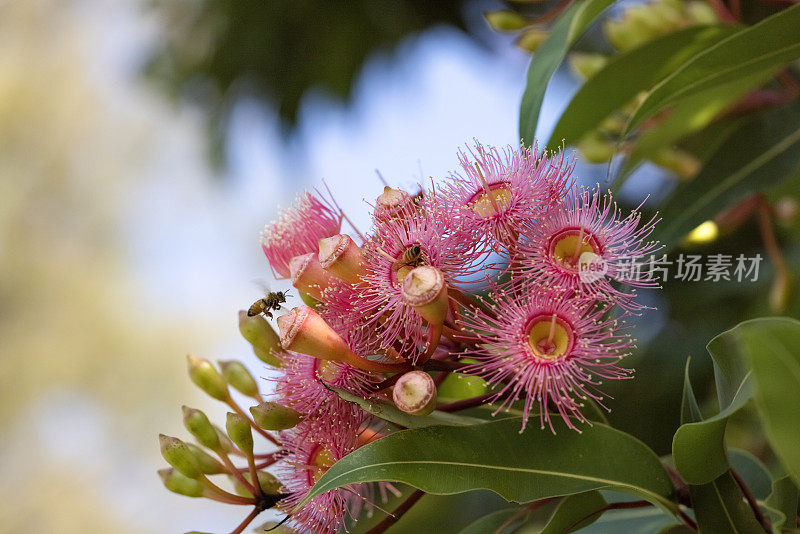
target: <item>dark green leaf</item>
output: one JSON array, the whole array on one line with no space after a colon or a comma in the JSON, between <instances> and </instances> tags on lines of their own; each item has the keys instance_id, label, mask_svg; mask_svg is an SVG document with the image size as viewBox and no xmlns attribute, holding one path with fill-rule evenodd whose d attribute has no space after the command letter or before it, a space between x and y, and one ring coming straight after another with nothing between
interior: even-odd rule
<instances>
[{"instance_id":1,"label":"dark green leaf","mask_svg":"<svg viewBox=\"0 0 800 534\"><path fill-rule=\"evenodd\" d=\"M562 15L552 27L548 37L536 51L529 66L525 91L521 101L519 130L520 136L526 146L530 146L533 141L542 103L549 80L566 55L569 49L599 14L612 4L614 0L579 0Z\"/></svg>"},{"instance_id":2,"label":"dark green leaf","mask_svg":"<svg viewBox=\"0 0 800 534\"><path fill-rule=\"evenodd\" d=\"M762 501L766 499L772 490L772 480L769 471L761 461L749 452L737 449L729 449L728 453L731 466L739 474L758 501Z\"/></svg>"},{"instance_id":3,"label":"dark green leaf","mask_svg":"<svg viewBox=\"0 0 800 534\"><path fill-rule=\"evenodd\" d=\"M533 428L520 433L520 419L515 418L469 426L438 426L401 431L363 446L339 461L323 475L306 498L311 498L334 488L359 482L380 481L396 481L406 483L430 493L449 494L476 489L490 489L509 501L522 502L604 488L613 488L636 495L669 508L675 508L668 498L672 491L671 483L663 467L653 452L632 436L599 424L584 428L582 433L571 431L561 422L556 425L557 434Z\"/></svg>"},{"instance_id":4,"label":"dark green leaf","mask_svg":"<svg viewBox=\"0 0 800 534\"><path fill-rule=\"evenodd\" d=\"M591 524L599 518L605 510L607 503L601 494L596 491L591 491L568 496L561 500L543 529L534 531L538 534L565 534L585 527ZM514 534L533 534L534 530L528 530L523 524Z\"/></svg>"},{"instance_id":5,"label":"dark green leaf","mask_svg":"<svg viewBox=\"0 0 800 534\"><path fill-rule=\"evenodd\" d=\"M402 411L392 404L384 401L370 400L352 394L342 389L329 386L331 390L335 391L343 400L357 404L364 410L384 420L409 428L420 428L435 425L450 425L457 426L470 425L483 422L481 419L437 411L425 416L415 416Z\"/></svg>"},{"instance_id":6,"label":"dark green leaf","mask_svg":"<svg viewBox=\"0 0 800 534\"><path fill-rule=\"evenodd\" d=\"M755 518L753 512L745 501L742 493L730 472L727 472L708 484L690 486L690 494L698 525L701 533L764 534L764 530Z\"/></svg>"},{"instance_id":7,"label":"dark green leaf","mask_svg":"<svg viewBox=\"0 0 800 534\"><path fill-rule=\"evenodd\" d=\"M506 529L500 530L505 525L507 526L516 525L519 521L510 521L515 515L519 513L520 508L509 508L511 509L498 510L479 519L460 531L460 534L493 534L498 532L506 532ZM522 520L521 516L518 520Z\"/></svg>"},{"instance_id":8,"label":"dark green leaf","mask_svg":"<svg viewBox=\"0 0 800 534\"><path fill-rule=\"evenodd\" d=\"M594 523L580 530L580 534L653 534L662 528L675 525L677 521L674 517L655 507L643 508L620 510L612 510L605 513Z\"/></svg>"},{"instance_id":9,"label":"dark green leaf","mask_svg":"<svg viewBox=\"0 0 800 534\"><path fill-rule=\"evenodd\" d=\"M800 40L797 35L800 24L800 4L779 12L718 42L696 56L656 86L639 106L630 119L627 129L629 131L667 105L702 91L734 81L744 79L761 72L769 71L800 57Z\"/></svg>"},{"instance_id":10,"label":"dark green leaf","mask_svg":"<svg viewBox=\"0 0 800 534\"><path fill-rule=\"evenodd\" d=\"M800 322L787 318L767 318L747 321L737 326L734 331L751 366L754 380L756 405L763 420L767 436L772 447L790 475L796 483L800 482L800 383Z\"/></svg>"},{"instance_id":11,"label":"dark green leaf","mask_svg":"<svg viewBox=\"0 0 800 534\"><path fill-rule=\"evenodd\" d=\"M676 245L683 236L695 227L746 195L766 189L793 175L800 160L800 101L789 105L763 113L742 124L705 164L697 176L689 182L680 186L661 209L662 223L657 226L654 237L670 248Z\"/></svg>"},{"instance_id":12,"label":"dark green leaf","mask_svg":"<svg viewBox=\"0 0 800 534\"><path fill-rule=\"evenodd\" d=\"M766 501L767 506L779 512L784 516L783 521L773 521L773 527L779 530L785 526L792 530L795 524L791 521L797 516L798 510L798 488L790 477L786 476L781 478L774 480L772 484L772 490Z\"/></svg>"},{"instance_id":13,"label":"dark green leaf","mask_svg":"<svg viewBox=\"0 0 800 534\"><path fill-rule=\"evenodd\" d=\"M664 78L689 59L712 44L736 31L732 26L714 26L710 27L694 27L666 35L616 57L584 84L574 96L560 118L548 143L548 149L557 149L564 139L566 145L574 145L587 133L593 130L609 115L629 102L641 91L648 89Z\"/></svg>"}]
</instances>

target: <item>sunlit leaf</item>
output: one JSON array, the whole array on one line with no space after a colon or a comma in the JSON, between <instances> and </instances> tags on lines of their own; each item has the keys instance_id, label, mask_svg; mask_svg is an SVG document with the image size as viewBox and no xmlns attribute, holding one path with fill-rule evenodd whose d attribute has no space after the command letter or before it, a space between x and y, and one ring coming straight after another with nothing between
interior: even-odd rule
<instances>
[{"instance_id":1,"label":"sunlit leaf","mask_svg":"<svg viewBox=\"0 0 800 534\"><path fill-rule=\"evenodd\" d=\"M528 69L526 87L522 99L520 110L519 129L520 137L526 146L530 146L533 141L546 89L551 77L566 55L570 48L597 16L613 3L613 0L579 0L562 15L553 26L549 36L536 51Z\"/></svg>"},{"instance_id":2,"label":"sunlit leaf","mask_svg":"<svg viewBox=\"0 0 800 534\"><path fill-rule=\"evenodd\" d=\"M714 26L710 27L694 27L666 35L613 58L604 68L589 78L573 97L557 123L547 147L555 150L563 141L568 145L574 145L588 132L593 130L609 115L629 102L641 91L648 89L668 75L693 56L736 30L730 26Z\"/></svg>"},{"instance_id":3,"label":"sunlit leaf","mask_svg":"<svg viewBox=\"0 0 800 534\"><path fill-rule=\"evenodd\" d=\"M634 112L627 127L628 132L665 106L702 91L737 80L748 78L754 74L771 70L800 57L800 40L796 37L800 23L800 5L795 5L779 12L718 42L696 56L656 86Z\"/></svg>"}]
</instances>

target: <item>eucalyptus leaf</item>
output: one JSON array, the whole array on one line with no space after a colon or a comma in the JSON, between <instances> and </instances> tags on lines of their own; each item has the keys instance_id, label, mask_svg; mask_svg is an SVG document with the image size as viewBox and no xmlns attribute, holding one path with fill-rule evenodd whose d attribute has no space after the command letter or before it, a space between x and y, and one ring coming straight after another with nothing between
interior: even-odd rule
<instances>
[{"instance_id":1,"label":"eucalyptus leaf","mask_svg":"<svg viewBox=\"0 0 800 534\"><path fill-rule=\"evenodd\" d=\"M519 125L520 137L526 146L532 145L545 93L550 79L565 57L570 48L600 13L613 3L613 0L579 0L560 16L550 30L550 34L534 54L528 69L526 87L521 101Z\"/></svg>"},{"instance_id":2,"label":"eucalyptus leaf","mask_svg":"<svg viewBox=\"0 0 800 534\"><path fill-rule=\"evenodd\" d=\"M604 68L588 79L573 97L557 123L548 143L548 149L557 149L561 144L574 145L587 133L593 130L614 111L621 108L643 91L648 89L668 75L689 59L709 46L736 31L733 26L695 26L658 38L632 50L614 57Z\"/></svg>"},{"instance_id":3,"label":"eucalyptus leaf","mask_svg":"<svg viewBox=\"0 0 800 534\"><path fill-rule=\"evenodd\" d=\"M344 400L358 405L365 411L385 420L407 428L420 428L435 425L447 425L458 426L471 425L484 422L481 419L437 411L425 416L418 416L409 414L400 410L394 405L385 401L365 399L340 388L327 386Z\"/></svg>"},{"instance_id":4,"label":"eucalyptus leaf","mask_svg":"<svg viewBox=\"0 0 800 534\"><path fill-rule=\"evenodd\" d=\"M734 329L735 334L745 355L751 366L755 384L755 394L756 404L764 424L768 440L790 476L794 479L795 483L800 483L800 407L800 321L788 318L765 318L743 322Z\"/></svg>"},{"instance_id":5,"label":"eucalyptus leaf","mask_svg":"<svg viewBox=\"0 0 800 534\"><path fill-rule=\"evenodd\" d=\"M717 478L730 468L724 444L724 438L728 417L743 407L752 397L751 374L738 347L732 331L727 331L713 338L706 347L712 359L720 409L716 415L703 420L697 408L689 376L689 362L687 362L684 386L684 402L689 404L684 409L683 425L676 431L673 441L673 458L677 470L688 484L706 484Z\"/></svg>"},{"instance_id":6,"label":"eucalyptus leaf","mask_svg":"<svg viewBox=\"0 0 800 534\"><path fill-rule=\"evenodd\" d=\"M485 516L477 520L465 528L461 530L459 534L493 534L498 533L503 534L508 531L504 526L510 527L518 524L518 522L522 520L522 516L516 521L511 521L514 516L519 513L520 509L519 507L516 508L510 508L496 511Z\"/></svg>"},{"instance_id":7,"label":"eucalyptus leaf","mask_svg":"<svg viewBox=\"0 0 800 534\"><path fill-rule=\"evenodd\" d=\"M766 501L767 506L779 512L784 516L782 521L773 521L773 526L779 533L784 526L793 531L795 524L791 521L797 516L798 510L798 499L800 498L797 485L792 481L791 477L785 476L772 481L772 490Z\"/></svg>"},{"instance_id":8,"label":"eucalyptus leaf","mask_svg":"<svg viewBox=\"0 0 800 534\"><path fill-rule=\"evenodd\" d=\"M615 489L636 495L672 510L675 505L668 499L673 491L668 475L653 452L632 436L599 424L583 429L582 433L570 431L562 421L556 424L556 434L541 429L529 428L521 434L519 418L511 418L498 421L467 426L438 426L405 430L385 437L363 446L335 463L318 481L305 500L335 488L359 482L386 481L403 482L433 494L453 494L475 489L489 489L509 501L524 502L603 488Z\"/></svg>"},{"instance_id":9,"label":"eucalyptus leaf","mask_svg":"<svg viewBox=\"0 0 800 534\"><path fill-rule=\"evenodd\" d=\"M731 468L735 470L745 482L757 500L762 501L768 498L772 490L772 478L766 466L757 458L752 454L746 451L737 449L729 449L728 454Z\"/></svg>"},{"instance_id":10,"label":"eucalyptus leaf","mask_svg":"<svg viewBox=\"0 0 800 534\"><path fill-rule=\"evenodd\" d=\"M701 533L710 533L763 534L764 530L756 519L754 514L744 499L743 494L730 472L727 472L708 484L689 486L691 498L698 526Z\"/></svg>"},{"instance_id":11,"label":"eucalyptus leaf","mask_svg":"<svg viewBox=\"0 0 800 534\"><path fill-rule=\"evenodd\" d=\"M743 123L717 150L703 166L697 176L688 182L680 185L660 210L662 221L655 230L654 237L670 248L678 244L682 237L702 222L709 219L744 196L769 188L792 176L800 163L800 101L760 114L751 120Z\"/></svg>"},{"instance_id":12,"label":"eucalyptus leaf","mask_svg":"<svg viewBox=\"0 0 800 534\"><path fill-rule=\"evenodd\" d=\"M631 117L626 129L630 131L665 106L702 91L734 81L744 79L758 73L770 71L800 57L800 40L797 33L800 26L800 4L783 10L716 43L696 56L653 88Z\"/></svg>"},{"instance_id":13,"label":"eucalyptus leaf","mask_svg":"<svg viewBox=\"0 0 800 534\"><path fill-rule=\"evenodd\" d=\"M595 522L604 513L607 502L598 491L590 491L565 497L560 501L545 525L542 529L529 529L524 525L516 530L514 534L564 534L581 529Z\"/></svg>"}]
</instances>

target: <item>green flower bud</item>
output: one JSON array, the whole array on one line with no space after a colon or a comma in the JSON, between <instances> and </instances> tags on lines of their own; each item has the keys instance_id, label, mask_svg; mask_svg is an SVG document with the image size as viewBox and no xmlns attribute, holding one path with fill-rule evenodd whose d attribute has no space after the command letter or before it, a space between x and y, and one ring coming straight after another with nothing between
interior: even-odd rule
<instances>
[{"instance_id":1,"label":"green flower bud","mask_svg":"<svg viewBox=\"0 0 800 534\"><path fill-rule=\"evenodd\" d=\"M236 450L236 447L224 431L215 425L214 424L214 428L220 442L220 446L222 447L222 451L226 453L230 453Z\"/></svg>"},{"instance_id":2,"label":"green flower bud","mask_svg":"<svg viewBox=\"0 0 800 534\"><path fill-rule=\"evenodd\" d=\"M252 454L254 445L252 433L249 421L244 417L238 414L229 412L227 415L226 427L228 435L233 443L246 454Z\"/></svg>"},{"instance_id":3,"label":"green flower bud","mask_svg":"<svg viewBox=\"0 0 800 534\"><path fill-rule=\"evenodd\" d=\"M250 407L250 411L257 425L263 429L268 430L283 430L292 428L300 422L301 416L297 411L274 402L264 402L258 405Z\"/></svg>"},{"instance_id":4,"label":"green flower bud","mask_svg":"<svg viewBox=\"0 0 800 534\"><path fill-rule=\"evenodd\" d=\"M276 494L281 492L282 485L278 479L270 473L265 471L258 471L257 474L261 488L263 493L268 494ZM229 476L229 478L233 484L235 492L239 495L248 498L253 496L249 490L237 479L235 477ZM249 472L244 472L243 476L248 482L253 483Z\"/></svg>"},{"instance_id":5,"label":"green flower bud","mask_svg":"<svg viewBox=\"0 0 800 534\"><path fill-rule=\"evenodd\" d=\"M264 317L260 315L254 316L248 316L246 311L243 310L239 312L239 328L242 335L253 347L254 352L258 358L270 365L277 367L282 367L282 361L275 355L281 351L280 338Z\"/></svg>"},{"instance_id":6,"label":"green flower bud","mask_svg":"<svg viewBox=\"0 0 800 534\"><path fill-rule=\"evenodd\" d=\"M569 65L571 69L575 74L584 79L588 79L604 68L608 61L608 57L601 54L593 53L587 53L575 52L569 55Z\"/></svg>"},{"instance_id":7,"label":"green flower bud","mask_svg":"<svg viewBox=\"0 0 800 534\"><path fill-rule=\"evenodd\" d=\"M196 480L188 478L171 468L167 468L157 471L165 487L170 491L177 494L192 497L202 497L204 494L204 489L201 483Z\"/></svg>"},{"instance_id":8,"label":"green flower bud","mask_svg":"<svg viewBox=\"0 0 800 534\"><path fill-rule=\"evenodd\" d=\"M216 451L220 450L221 444L216 429L210 422L208 418L202 411L184 406L182 408L184 417L183 420L186 428L198 441L202 445L212 450Z\"/></svg>"},{"instance_id":9,"label":"green flower bud","mask_svg":"<svg viewBox=\"0 0 800 534\"><path fill-rule=\"evenodd\" d=\"M225 402L230 398L227 384L225 380L208 360L202 359L187 355L187 359L190 377L193 383L210 396L215 399Z\"/></svg>"},{"instance_id":10,"label":"green flower bud","mask_svg":"<svg viewBox=\"0 0 800 534\"><path fill-rule=\"evenodd\" d=\"M526 31L519 36L516 41L516 46L525 51L531 52L535 52L547 38L549 35L549 31L534 28Z\"/></svg>"},{"instance_id":11,"label":"green flower bud","mask_svg":"<svg viewBox=\"0 0 800 534\"><path fill-rule=\"evenodd\" d=\"M228 384L243 394L252 397L256 397L259 393L258 387L256 381L247 369L241 362L232 360L226 361L218 361L218 365L222 371L222 374Z\"/></svg>"},{"instance_id":12,"label":"green flower bud","mask_svg":"<svg viewBox=\"0 0 800 534\"><path fill-rule=\"evenodd\" d=\"M614 146L612 142L607 139L597 131L593 131L583 137L577 145L577 147L583 157L588 161L592 163L602 163L608 161L614 153Z\"/></svg>"},{"instance_id":13,"label":"green flower bud","mask_svg":"<svg viewBox=\"0 0 800 534\"><path fill-rule=\"evenodd\" d=\"M484 17L491 28L501 32L516 31L521 29L528 25L527 20L519 14L511 11L503 10L497 10L484 13Z\"/></svg>"},{"instance_id":14,"label":"green flower bud","mask_svg":"<svg viewBox=\"0 0 800 534\"><path fill-rule=\"evenodd\" d=\"M216 459L197 446L191 443L186 444L195 456L198 461L201 470L204 474L209 475L219 474L226 471L225 467Z\"/></svg>"},{"instance_id":15,"label":"green flower bud","mask_svg":"<svg viewBox=\"0 0 800 534\"><path fill-rule=\"evenodd\" d=\"M161 453L165 460L176 470L185 476L191 479L197 479L202 476L202 472L199 462L186 443L177 438L172 437L160 434L159 437Z\"/></svg>"},{"instance_id":16,"label":"green flower bud","mask_svg":"<svg viewBox=\"0 0 800 534\"><path fill-rule=\"evenodd\" d=\"M308 306L315 309L320 305L320 301L319 301L310 295L304 292L300 292L300 297L303 302Z\"/></svg>"}]
</instances>

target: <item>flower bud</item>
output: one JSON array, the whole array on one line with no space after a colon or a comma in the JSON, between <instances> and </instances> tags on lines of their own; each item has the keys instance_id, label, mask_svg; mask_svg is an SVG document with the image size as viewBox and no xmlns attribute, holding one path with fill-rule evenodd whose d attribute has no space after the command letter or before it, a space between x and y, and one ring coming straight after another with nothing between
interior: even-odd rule
<instances>
[{"instance_id":1,"label":"flower bud","mask_svg":"<svg viewBox=\"0 0 800 534\"><path fill-rule=\"evenodd\" d=\"M229 399L228 385L224 379L208 360L202 359L187 355L189 374L192 382L211 397L224 402Z\"/></svg>"},{"instance_id":2,"label":"flower bud","mask_svg":"<svg viewBox=\"0 0 800 534\"><path fill-rule=\"evenodd\" d=\"M250 411L256 424L264 430L286 430L294 427L301 421L301 416L297 411L274 402L264 402L258 405L250 407Z\"/></svg>"},{"instance_id":3,"label":"flower bud","mask_svg":"<svg viewBox=\"0 0 800 534\"><path fill-rule=\"evenodd\" d=\"M522 33L516 40L516 46L521 49L528 52L535 52L548 37L550 32L537 28L533 28Z\"/></svg>"},{"instance_id":4,"label":"flower bud","mask_svg":"<svg viewBox=\"0 0 800 534\"><path fill-rule=\"evenodd\" d=\"M202 497L204 493L203 485L196 480L188 478L171 468L167 468L158 470L158 474L166 488L170 491L177 494L190 497Z\"/></svg>"},{"instance_id":5,"label":"flower bud","mask_svg":"<svg viewBox=\"0 0 800 534\"><path fill-rule=\"evenodd\" d=\"M569 65L572 71L585 80L590 78L602 69L608 62L608 57L601 54L591 53L573 52L569 57Z\"/></svg>"},{"instance_id":6,"label":"flower bud","mask_svg":"<svg viewBox=\"0 0 800 534\"><path fill-rule=\"evenodd\" d=\"M366 269L364 257L361 249L349 236L342 234L341 234L319 240L319 252L318 256L320 264L325 270L342 280L351 284L359 282Z\"/></svg>"},{"instance_id":7,"label":"flower bud","mask_svg":"<svg viewBox=\"0 0 800 534\"><path fill-rule=\"evenodd\" d=\"M236 450L236 447L224 431L215 425L214 424L214 429L217 434L220 444L223 453L230 453Z\"/></svg>"},{"instance_id":8,"label":"flower bud","mask_svg":"<svg viewBox=\"0 0 800 534\"><path fill-rule=\"evenodd\" d=\"M281 343L284 349L298 352L326 360L343 361L349 357L351 351L344 340L331 328L317 312L308 307L295 307L288 313L278 317L277 321L279 326Z\"/></svg>"},{"instance_id":9,"label":"flower bud","mask_svg":"<svg viewBox=\"0 0 800 534\"><path fill-rule=\"evenodd\" d=\"M375 355L368 358L363 358L352 351L347 344L324 320L317 312L308 307L295 307L287 314L278 317L277 321L280 331L282 345L284 349L309 355L320 359L344 362L366 371L385 372L395 372L404 366L405 362L396 362L387 356Z\"/></svg>"},{"instance_id":10,"label":"flower bud","mask_svg":"<svg viewBox=\"0 0 800 534\"><path fill-rule=\"evenodd\" d=\"M484 13L484 18L493 30L503 32L516 31L521 29L528 25L528 21L524 17L517 13L505 10L497 10Z\"/></svg>"},{"instance_id":11,"label":"flower bud","mask_svg":"<svg viewBox=\"0 0 800 534\"><path fill-rule=\"evenodd\" d=\"M405 302L411 306L427 321L432 324L442 324L448 312L448 303L447 286L442 272L434 267L425 265L413 269L408 273L403 281L401 292Z\"/></svg>"},{"instance_id":12,"label":"flower bud","mask_svg":"<svg viewBox=\"0 0 800 534\"><path fill-rule=\"evenodd\" d=\"M393 399L395 404L400 410L413 415L428 415L434 410L436 403L437 392L435 383L431 377L426 373L422 371L412 371L405 374L398 380L393 389Z\"/></svg>"},{"instance_id":13,"label":"flower bud","mask_svg":"<svg viewBox=\"0 0 800 534\"><path fill-rule=\"evenodd\" d=\"M281 482L274 476L270 473L265 471L258 471L257 475L262 492L268 495L272 494L272 495L280 493L282 486ZM233 477L229 477L237 494L244 497L252 497L252 494L240 481ZM243 477L249 482L252 483L252 479L249 473L243 473Z\"/></svg>"},{"instance_id":14,"label":"flower bud","mask_svg":"<svg viewBox=\"0 0 800 534\"><path fill-rule=\"evenodd\" d=\"M246 311L242 310L238 314L239 322L239 329L242 335L252 346L257 357L266 363L275 367L282 367L282 361L274 354L280 351L280 342L278 336L265 318L260 315L252 316L248 316Z\"/></svg>"},{"instance_id":15,"label":"flower bud","mask_svg":"<svg viewBox=\"0 0 800 534\"><path fill-rule=\"evenodd\" d=\"M221 444L216 429L210 422L207 416L202 411L184 406L182 408L184 417L183 421L186 428L197 440L202 445L212 450L216 451L220 450Z\"/></svg>"},{"instance_id":16,"label":"flower bud","mask_svg":"<svg viewBox=\"0 0 800 534\"><path fill-rule=\"evenodd\" d=\"M583 157L590 163L601 163L606 161L612 157L614 152L614 144L598 131L595 130L586 134L578 143L577 147Z\"/></svg>"},{"instance_id":17,"label":"flower bud","mask_svg":"<svg viewBox=\"0 0 800 534\"><path fill-rule=\"evenodd\" d=\"M241 362L234 360L217 361L223 376L229 385L244 395L251 397L255 397L259 395L259 391L256 381L247 369Z\"/></svg>"},{"instance_id":18,"label":"flower bud","mask_svg":"<svg viewBox=\"0 0 800 534\"><path fill-rule=\"evenodd\" d=\"M386 220L398 217L402 217L407 213L411 213L414 206L413 198L407 192L386 186L383 193L377 197L374 212L374 218L381 220Z\"/></svg>"},{"instance_id":19,"label":"flower bud","mask_svg":"<svg viewBox=\"0 0 800 534\"><path fill-rule=\"evenodd\" d=\"M322 294L334 281L334 276L323 268L316 253L310 253L294 257L289 262L292 284L296 288L303 294L307 294L318 300L322 300Z\"/></svg>"},{"instance_id":20,"label":"flower bud","mask_svg":"<svg viewBox=\"0 0 800 534\"><path fill-rule=\"evenodd\" d=\"M252 433L249 421L244 417L239 414L230 412L227 414L226 427L228 435L233 443L241 450L248 455L252 454L254 445Z\"/></svg>"},{"instance_id":21,"label":"flower bud","mask_svg":"<svg viewBox=\"0 0 800 534\"><path fill-rule=\"evenodd\" d=\"M197 479L201 477L202 473L199 462L186 443L177 438L167 436L160 433L159 437L161 453L165 460L176 470L185 476L191 479Z\"/></svg>"},{"instance_id":22,"label":"flower bud","mask_svg":"<svg viewBox=\"0 0 800 534\"><path fill-rule=\"evenodd\" d=\"M225 467L217 460L199 447L191 443L186 443L186 444L197 459L201 470L204 474L209 475L219 474L226 471Z\"/></svg>"}]
</instances>

